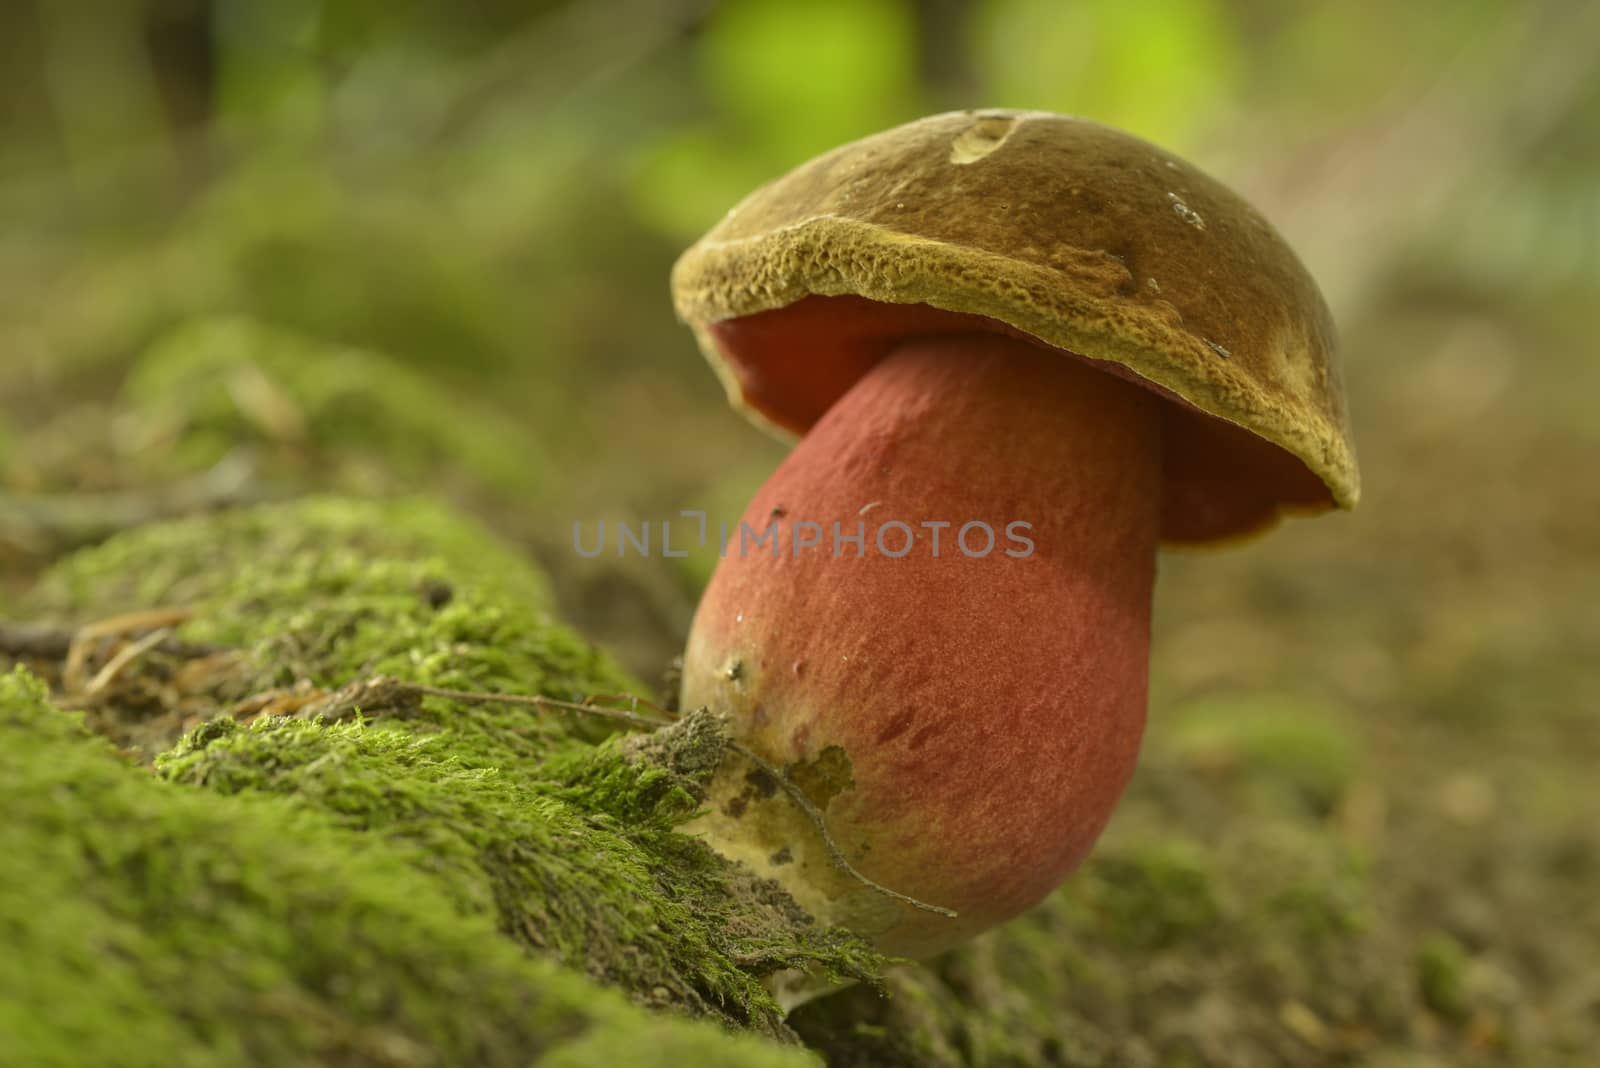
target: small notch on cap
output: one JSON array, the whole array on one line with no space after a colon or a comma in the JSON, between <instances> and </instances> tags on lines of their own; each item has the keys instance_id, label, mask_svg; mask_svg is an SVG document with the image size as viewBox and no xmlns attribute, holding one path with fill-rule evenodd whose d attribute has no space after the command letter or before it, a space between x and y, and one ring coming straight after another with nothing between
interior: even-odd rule
<instances>
[{"instance_id":1,"label":"small notch on cap","mask_svg":"<svg viewBox=\"0 0 1600 1068\"><path fill-rule=\"evenodd\" d=\"M980 161L1003 145L1015 128L1019 117L1014 115L978 115L974 122L955 137L951 143L950 162L959 165L966 165Z\"/></svg>"}]
</instances>

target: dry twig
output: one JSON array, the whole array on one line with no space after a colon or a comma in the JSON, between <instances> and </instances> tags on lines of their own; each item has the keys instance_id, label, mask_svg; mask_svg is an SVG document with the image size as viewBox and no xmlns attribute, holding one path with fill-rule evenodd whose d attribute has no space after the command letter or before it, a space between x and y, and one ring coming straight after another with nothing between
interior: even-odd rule
<instances>
[{"instance_id":1,"label":"dry twig","mask_svg":"<svg viewBox=\"0 0 1600 1068\"><path fill-rule=\"evenodd\" d=\"M127 666L157 646L171 634L170 628L162 627L123 647L84 686L81 696L85 698L94 698L107 688Z\"/></svg>"},{"instance_id":2,"label":"dry twig","mask_svg":"<svg viewBox=\"0 0 1600 1068\"><path fill-rule=\"evenodd\" d=\"M16 660L25 659L62 660L67 656L80 627L53 623L0 620L0 655ZM182 640L172 636L170 630L154 648L157 652L186 659L193 659L230 651L225 647L209 643Z\"/></svg>"},{"instance_id":3,"label":"dry twig","mask_svg":"<svg viewBox=\"0 0 1600 1068\"><path fill-rule=\"evenodd\" d=\"M173 627L188 620L193 614L189 608L165 608L142 610L105 618L80 626L74 631L65 655L62 671L62 690L70 695L85 692L87 683L84 678L89 652L95 642L107 637L130 636L153 630L165 630L169 636Z\"/></svg>"}]
</instances>

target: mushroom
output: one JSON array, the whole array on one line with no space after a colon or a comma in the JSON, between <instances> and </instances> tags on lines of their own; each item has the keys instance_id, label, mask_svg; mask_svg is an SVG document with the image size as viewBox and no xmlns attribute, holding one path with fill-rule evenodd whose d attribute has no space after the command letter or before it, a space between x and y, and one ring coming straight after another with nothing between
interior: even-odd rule
<instances>
[{"instance_id":1,"label":"mushroom","mask_svg":"<svg viewBox=\"0 0 1600 1068\"><path fill-rule=\"evenodd\" d=\"M672 274L675 302L739 409L798 444L751 502L700 602L684 657L681 703L725 715L738 745L715 775L706 811L689 826L725 855L781 882L814 918L860 931L888 953L926 958L1018 913L1046 896L1089 852L1132 774L1145 720L1151 595L1157 544L1232 540L1269 528L1282 514L1353 506L1359 494L1327 309L1311 278L1281 237L1240 197L1180 158L1112 128L1047 113L991 110L939 114L839 147L756 191L680 258Z\"/></svg>"}]
</instances>

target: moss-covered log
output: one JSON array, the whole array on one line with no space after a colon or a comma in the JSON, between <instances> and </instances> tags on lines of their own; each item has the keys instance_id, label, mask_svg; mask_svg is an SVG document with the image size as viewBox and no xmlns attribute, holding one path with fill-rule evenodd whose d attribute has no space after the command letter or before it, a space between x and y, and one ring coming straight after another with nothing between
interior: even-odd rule
<instances>
[{"instance_id":1,"label":"moss-covered log","mask_svg":"<svg viewBox=\"0 0 1600 1068\"><path fill-rule=\"evenodd\" d=\"M871 978L882 964L846 935L809 926L782 894L733 870L673 828L691 812L723 742L714 724L691 712L663 730L620 734L600 716L424 695L417 686L570 701L641 689L604 655L549 617L546 582L497 541L432 505L316 498L137 529L60 561L10 613L64 639L14 643L23 669L0 683L0 946L0 1064L639 1064L815 1064L819 1052L835 1068L1508 1063L1541 1021L1517 1010L1478 945L1386 894L1369 845L1382 810L1371 789L1371 759L1330 708L1283 696L1186 702L1168 712L1113 828L1085 868L1039 908L933 963L901 966L781 1018L762 978L795 965ZM1518 872L1550 860L1502 832L1493 847L1523 861L1482 870L1484 901L1522 901ZM1588 868L1555 852L1575 916Z\"/></svg>"},{"instance_id":2,"label":"moss-covered log","mask_svg":"<svg viewBox=\"0 0 1600 1068\"><path fill-rule=\"evenodd\" d=\"M543 582L484 535L428 506L318 500L145 528L67 559L42 581L25 607L30 617L84 622L134 610L180 606L185 619L170 647L146 643L98 688L83 684L83 665L34 663L58 696L19 668L0 693L7 808L0 917L11 950L0 964L0 999L23 1064L129 1062L108 1053L133 1048L144 1063L526 1064L555 1049L570 1063L652 1063L672 1049L698 1063L784 1063L795 1041L760 979L792 965L867 977L876 959L847 934L816 929L776 887L749 879L671 827L691 814L721 735L689 716L643 743L604 735L603 719L432 697L382 703L374 686L343 706L330 695L364 678L577 700L630 687L617 667L545 615ZM766 1051L645 1007L710 1018L769 1038ZM87 705L89 722L125 745L122 758L56 705ZM117 662L117 638L72 656Z\"/></svg>"}]
</instances>

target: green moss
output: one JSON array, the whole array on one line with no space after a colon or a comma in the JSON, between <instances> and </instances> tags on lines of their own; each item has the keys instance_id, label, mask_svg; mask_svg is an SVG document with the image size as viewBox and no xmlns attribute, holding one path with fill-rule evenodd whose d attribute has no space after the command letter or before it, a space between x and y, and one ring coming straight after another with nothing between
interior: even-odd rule
<instances>
[{"instance_id":1,"label":"green moss","mask_svg":"<svg viewBox=\"0 0 1600 1068\"><path fill-rule=\"evenodd\" d=\"M1193 765L1236 773L1254 787L1263 788L1318 815L1328 815L1338 803L1361 768L1360 755L1351 736L1330 710L1300 698L1255 694L1247 697L1213 698L1192 703L1180 711L1175 731L1166 741L1175 753Z\"/></svg>"},{"instance_id":2,"label":"green moss","mask_svg":"<svg viewBox=\"0 0 1600 1068\"><path fill-rule=\"evenodd\" d=\"M761 979L780 968L809 967L825 974L870 978L881 961L852 935L816 928L775 885L754 880L671 828L694 812L724 740L716 721L694 715L647 736L607 737L607 720L525 706L371 691L361 712L328 720L266 715L244 725L224 715L200 727L155 760L164 789L229 811L240 800L315 820L341 848L378 853L454 911L498 932L495 943L569 966L629 992L635 1000L793 1041ZM487 536L436 509L406 502L355 502L323 498L135 530L62 562L39 585L26 604L31 615L91 618L142 607L182 604L193 613L178 635L243 651L244 661L225 694L185 695L223 708L241 692L327 690L378 676L438 687L566 699L630 689L630 681L609 659L548 618L541 579ZM292 895L256 902L275 917L292 908ZM88 819L84 835L115 834ZM178 678L152 655L145 667ZM241 850L268 849L266 839L241 843ZM205 855L171 863L205 865Z\"/></svg>"},{"instance_id":3,"label":"green moss","mask_svg":"<svg viewBox=\"0 0 1600 1068\"><path fill-rule=\"evenodd\" d=\"M550 468L536 439L523 426L485 407L442 393L438 384L413 370L374 352L324 343L242 318L201 319L182 326L151 347L134 366L123 390L132 425L171 465L187 470L208 466L240 444L269 450L283 465L316 470L319 485L369 492L374 488L394 490L454 472L507 499L526 501L544 493Z\"/></svg>"},{"instance_id":4,"label":"green moss","mask_svg":"<svg viewBox=\"0 0 1600 1068\"><path fill-rule=\"evenodd\" d=\"M416 866L441 876L463 910L496 914L499 928L532 952L548 954L655 1004L679 1006L779 1035L779 1014L759 979L780 967L815 964L824 969L866 975L874 959L853 940L814 928L783 894L739 875L697 841L670 831L697 808L696 783L669 768L623 758L615 741L567 752L544 764L521 763L508 752L504 766L485 766L475 745L464 758L453 754L468 726L437 734L361 722L329 724L279 717L243 729L221 720L203 739L158 762L163 777L225 793L274 793L313 804L345 828L378 835L413 852Z\"/></svg>"},{"instance_id":5,"label":"green moss","mask_svg":"<svg viewBox=\"0 0 1600 1068\"><path fill-rule=\"evenodd\" d=\"M1285 821L1264 819L1242 830L1231 844L1227 861L1234 866L1243 895L1240 903L1247 922L1260 928L1265 941L1282 948L1287 957L1299 968L1314 968L1368 929L1370 924L1371 888L1367 863L1338 838Z\"/></svg>"},{"instance_id":6,"label":"green moss","mask_svg":"<svg viewBox=\"0 0 1600 1068\"><path fill-rule=\"evenodd\" d=\"M469 901L452 879L425 862L440 842L359 832L313 799L251 791L224 796L153 780L46 703L43 687L20 671L0 678L0 781L6 782L7 814L0 826L0 924L8 951L0 955L0 1026L7 1062L46 1068L93 1063L135 1066L689 1063L755 1065L806 1064L806 1057L685 1020L649 1015L581 975L529 954L499 934L492 900ZM342 737L349 744L376 733L348 727ZM333 732L302 723L301 740ZM403 749L407 742L393 731L385 744Z\"/></svg>"},{"instance_id":7,"label":"green moss","mask_svg":"<svg viewBox=\"0 0 1600 1068\"><path fill-rule=\"evenodd\" d=\"M376 501L311 496L283 505L244 509L135 529L60 562L42 577L31 601L39 609L86 614L160 603L226 602L240 598L282 600L389 591L412 600L454 598L453 580L475 593L491 593L508 601L543 609L550 604L547 581L523 559L481 528L423 497Z\"/></svg>"},{"instance_id":8,"label":"green moss","mask_svg":"<svg viewBox=\"0 0 1600 1068\"><path fill-rule=\"evenodd\" d=\"M1466 980L1468 956L1459 943L1447 933L1435 931L1424 937L1416 949L1415 964L1418 987L1424 1003L1435 1012L1449 1020L1460 1021L1467 1016L1469 1009Z\"/></svg>"},{"instance_id":9,"label":"green moss","mask_svg":"<svg viewBox=\"0 0 1600 1068\"><path fill-rule=\"evenodd\" d=\"M92 619L155 606L185 606L195 614L181 629L182 636L244 651L250 670L235 688L247 692L302 683L335 688L359 677L381 674L429 685L575 698L636 688L607 656L549 619L547 585L541 576L487 534L434 505L418 500L381 502L312 498L285 505L268 506L137 529L68 558L48 572L22 607L34 616ZM477 725L461 742L489 763L508 751L533 752L577 726L592 735L592 721L427 702L417 715L425 722Z\"/></svg>"},{"instance_id":10,"label":"green moss","mask_svg":"<svg viewBox=\"0 0 1600 1068\"><path fill-rule=\"evenodd\" d=\"M1168 840L1140 844L1130 849L1106 853L1070 891L1111 939L1125 948L1154 950L1166 948L1206 930L1218 922L1222 914L1211 871L1198 851L1185 843Z\"/></svg>"}]
</instances>

